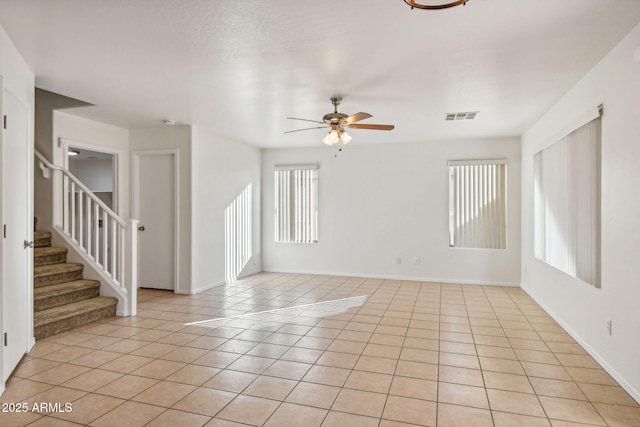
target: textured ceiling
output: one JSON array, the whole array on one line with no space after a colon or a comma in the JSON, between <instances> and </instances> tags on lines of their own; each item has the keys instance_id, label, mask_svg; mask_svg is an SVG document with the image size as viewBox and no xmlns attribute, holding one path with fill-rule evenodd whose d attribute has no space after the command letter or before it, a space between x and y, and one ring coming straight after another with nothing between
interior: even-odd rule
<instances>
[{"instance_id":1,"label":"textured ceiling","mask_svg":"<svg viewBox=\"0 0 640 427\"><path fill-rule=\"evenodd\" d=\"M324 133L321 129L284 135L283 131L306 127L305 123L285 119L290 116L320 120L324 114L333 110L328 97L341 94L345 99L338 110L349 114L364 110L374 116L365 122L397 125L392 132L353 130L354 143L391 143L519 135L589 70L640 21L640 0L471 0L464 6L442 11L411 10L402 0L335 0L313 1L283 0L0 0L0 22L36 75L38 87L96 105L76 109L76 114L128 128L159 126L164 118L178 123L214 127L222 137L264 147L318 146ZM481 111L474 121L444 122L444 113L459 111Z\"/></svg>"}]
</instances>

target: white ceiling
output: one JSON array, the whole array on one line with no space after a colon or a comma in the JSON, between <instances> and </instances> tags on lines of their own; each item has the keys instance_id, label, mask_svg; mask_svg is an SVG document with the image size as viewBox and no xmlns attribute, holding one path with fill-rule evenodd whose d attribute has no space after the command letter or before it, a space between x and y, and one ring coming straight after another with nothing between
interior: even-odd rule
<instances>
[{"instance_id":1,"label":"white ceiling","mask_svg":"<svg viewBox=\"0 0 640 427\"><path fill-rule=\"evenodd\" d=\"M339 94L345 98L338 111L350 114L363 110L375 116L362 123L396 124L395 131L352 130L353 144L415 142L474 137L518 136L587 72L640 21L640 0L469 0L468 5L440 11L411 10L402 0L271 0L0 0L0 22L35 73L38 87L96 105L75 110L76 114L128 128L158 126L165 118L184 124L215 127L220 136L263 147L319 146L323 129L283 135L283 131L307 127L305 123L285 119L289 116L319 120L332 109L328 97ZM481 111L473 121L444 122L445 112Z\"/></svg>"}]
</instances>

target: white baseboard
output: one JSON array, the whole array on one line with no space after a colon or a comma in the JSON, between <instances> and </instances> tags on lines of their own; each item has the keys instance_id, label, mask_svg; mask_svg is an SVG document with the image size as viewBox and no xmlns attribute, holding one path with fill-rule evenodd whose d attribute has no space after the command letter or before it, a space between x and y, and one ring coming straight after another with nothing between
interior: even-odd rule
<instances>
[{"instance_id":1,"label":"white baseboard","mask_svg":"<svg viewBox=\"0 0 640 427\"><path fill-rule=\"evenodd\" d=\"M218 282L211 284L202 286L195 289L191 289L186 291L177 291L174 293L181 294L189 294L187 295L197 294L204 291L220 286L224 285L227 283L224 281L220 281L222 282Z\"/></svg>"},{"instance_id":2,"label":"white baseboard","mask_svg":"<svg viewBox=\"0 0 640 427\"><path fill-rule=\"evenodd\" d=\"M322 272L303 270L292 270L263 267L264 272L278 273L297 274L319 275L324 276L331 276L352 277L378 279L391 280L400 280L454 284L475 285L486 285L512 287L520 287L520 283L514 282L496 282L465 280L453 280L449 278L439 278L415 276L385 275L365 274L361 273L331 272L322 271Z\"/></svg>"},{"instance_id":3,"label":"white baseboard","mask_svg":"<svg viewBox=\"0 0 640 427\"><path fill-rule=\"evenodd\" d=\"M521 288L574 339L579 344L602 366L604 370L612 376L636 401L640 403L640 391L636 389L626 381L624 377L618 373L616 369L614 368L578 334L568 325L550 309L547 305L543 303L527 285L523 284Z\"/></svg>"}]
</instances>

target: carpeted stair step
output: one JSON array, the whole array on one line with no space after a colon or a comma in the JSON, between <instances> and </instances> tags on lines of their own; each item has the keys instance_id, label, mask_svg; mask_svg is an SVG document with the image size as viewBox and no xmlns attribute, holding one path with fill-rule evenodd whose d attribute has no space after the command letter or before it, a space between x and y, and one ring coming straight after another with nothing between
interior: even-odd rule
<instances>
[{"instance_id":1,"label":"carpeted stair step","mask_svg":"<svg viewBox=\"0 0 640 427\"><path fill-rule=\"evenodd\" d=\"M52 247L48 246L46 247L36 247L34 250L34 267L56 264L65 263L68 250L62 247Z\"/></svg>"},{"instance_id":2,"label":"carpeted stair step","mask_svg":"<svg viewBox=\"0 0 640 427\"><path fill-rule=\"evenodd\" d=\"M117 303L117 299L110 297L97 297L37 312L34 316L34 335L36 339L44 338L70 329L79 326L105 318L115 316Z\"/></svg>"},{"instance_id":3,"label":"carpeted stair step","mask_svg":"<svg viewBox=\"0 0 640 427\"><path fill-rule=\"evenodd\" d=\"M37 248L51 246L51 238L52 236L50 232L40 232L36 231L35 233L34 231L34 247Z\"/></svg>"},{"instance_id":4,"label":"carpeted stair step","mask_svg":"<svg viewBox=\"0 0 640 427\"><path fill-rule=\"evenodd\" d=\"M46 286L64 282L78 280L82 279L84 265L77 263L64 263L60 264L57 264L34 267L34 287Z\"/></svg>"},{"instance_id":5,"label":"carpeted stair step","mask_svg":"<svg viewBox=\"0 0 640 427\"><path fill-rule=\"evenodd\" d=\"M36 339L45 338L97 320L115 316L118 302L116 298L99 296L100 286L99 281L83 279L84 264L66 262L68 252L66 248L51 247L51 232L34 232L34 335Z\"/></svg>"},{"instance_id":6,"label":"carpeted stair step","mask_svg":"<svg viewBox=\"0 0 640 427\"><path fill-rule=\"evenodd\" d=\"M74 281L51 285L38 287L34 289L34 312L37 312L99 296L100 290L100 282L93 280L78 280Z\"/></svg>"}]
</instances>

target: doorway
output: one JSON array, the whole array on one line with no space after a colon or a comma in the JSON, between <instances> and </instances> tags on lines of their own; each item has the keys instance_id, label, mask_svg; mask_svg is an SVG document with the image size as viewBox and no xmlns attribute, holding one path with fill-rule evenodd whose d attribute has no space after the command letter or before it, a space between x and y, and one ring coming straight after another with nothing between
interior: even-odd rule
<instances>
[{"instance_id":1,"label":"doorway","mask_svg":"<svg viewBox=\"0 0 640 427\"><path fill-rule=\"evenodd\" d=\"M178 190L177 179L177 162L178 152L174 150L155 150L153 151L133 152L133 215L139 220L138 237L138 287L173 290L177 289L177 244L178 240L177 225Z\"/></svg>"},{"instance_id":2,"label":"doorway","mask_svg":"<svg viewBox=\"0 0 640 427\"><path fill-rule=\"evenodd\" d=\"M63 166L83 183L111 209L117 214L121 213L120 187L122 166L121 161L121 151L86 143L60 138L59 143L64 155Z\"/></svg>"}]
</instances>

